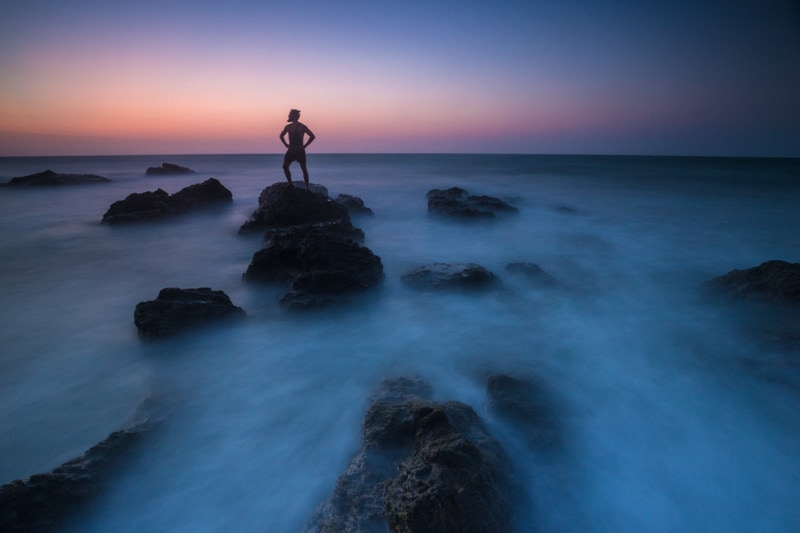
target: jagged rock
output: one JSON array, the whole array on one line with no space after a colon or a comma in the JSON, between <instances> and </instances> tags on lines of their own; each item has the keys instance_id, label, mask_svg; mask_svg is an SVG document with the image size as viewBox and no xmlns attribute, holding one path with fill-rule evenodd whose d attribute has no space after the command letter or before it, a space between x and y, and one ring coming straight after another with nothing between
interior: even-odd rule
<instances>
[{"instance_id":1,"label":"jagged rock","mask_svg":"<svg viewBox=\"0 0 800 533\"><path fill-rule=\"evenodd\" d=\"M242 308L235 306L223 291L215 291L208 288L187 289L171 288L165 288L160 291L156 300L137 303L134 313L134 322L138 329L140 335L144 337L166 337L190 328L216 321L242 318L247 315Z\"/></svg>"},{"instance_id":2,"label":"jagged rock","mask_svg":"<svg viewBox=\"0 0 800 533\"><path fill-rule=\"evenodd\" d=\"M309 527L308 532L417 532L434 533L509 532L513 530L511 502L513 493L508 458L498 443L489 435L480 419L470 406L454 401L438 403L429 400L430 386L419 380L402 378L387 381L373 398L364 420L362 448L339 479L331 498L319 507Z\"/></svg>"},{"instance_id":3,"label":"jagged rock","mask_svg":"<svg viewBox=\"0 0 800 533\"><path fill-rule=\"evenodd\" d=\"M351 216L374 216L374 212L370 208L366 207L363 200L358 197L346 194L339 194L335 200L338 203L346 207Z\"/></svg>"},{"instance_id":4,"label":"jagged rock","mask_svg":"<svg viewBox=\"0 0 800 533\"><path fill-rule=\"evenodd\" d=\"M303 225L337 222L343 220L350 221L347 208L327 197L327 190L320 186L312 185L310 192L299 186L291 186L287 183L276 183L264 189L259 196L259 206L245 223L240 228L239 233L245 233L257 230Z\"/></svg>"},{"instance_id":5,"label":"jagged rock","mask_svg":"<svg viewBox=\"0 0 800 533\"><path fill-rule=\"evenodd\" d=\"M495 374L490 376L487 382L487 392L489 399L489 407L495 414L519 430L525 437L530 446L539 451L551 451L558 448L561 443L561 433L558 420L548 393L541 383L532 378L518 379L502 374Z\"/></svg>"},{"instance_id":6,"label":"jagged rock","mask_svg":"<svg viewBox=\"0 0 800 533\"><path fill-rule=\"evenodd\" d=\"M426 195L429 213L460 219L494 218L498 212L517 212L517 209L504 201L490 196L477 196L469 195L467 191L458 187L453 187L445 190L435 189L429 191Z\"/></svg>"},{"instance_id":7,"label":"jagged rock","mask_svg":"<svg viewBox=\"0 0 800 533\"><path fill-rule=\"evenodd\" d=\"M298 236L310 233L318 233L329 237L355 241L361 243L366 239L363 230L352 225L349 220L344 219L339 221L335 222L301 226L294 226L270 229L265 233L264 244L268 247L274 239L288 238L290 236Z\"/></svg>"},{"instance_id":8,"label":"jagged rock","mask_svg":"<svg viewBox=\"0 0 800 533\"><path fill-rule=\"evenodd\" d=\"M506 270L523 276L528 280L541 287L555 287L559 285L558 281L551 275L542 269L537 264L526 262L513 262L506 265Z\"/></svg>"},{"instance_id":9,"label":"jagged rock","mask_svg":"<svg viewBox=\"0 0 800 533\"><path fill-rule=\"evenodd\" d=\"M289 230L271 233L267 247L255 254L242 279L249 281L290 283L289 291L281 300L281 304L291 309L306 309L317 308L340 302L349 295L373 288L383 279L383 267L380 258L369 249L351 240L333 235L322 226L299 226Z\"/></svg>"},{"instance_id":10,"label":"jagged rock","mask_svg":"<svg viewBox=\"0 0 800 533\"><path fill-rule=\"evenodd\" d=\"M477 290L495 288L500 287L500 281L494 274L485 268L474 263L455 264L445 263L433 263L412 270L403 275L401 279L406 285L419 290Z\"/></svg>"},{"instance_id":11,"label":"jagged rock","mask_svg":"<svg viewBox=\"0 0 800 533\"><path fill-rule=\"evenodd\" d=\"M11 533L59 531L67 521L103 492L115 471L131 452L154 427L155 422L147 420L129 428L111 433L108 438L91 448L82 455L65 463L49 473L34 475L27 479L14 481L0 487L0 531Z\"/></svg>"},{"instance_id":12,"label":"jagged rock","mask_svg":"<svg viewBox=\"0 0 800 533\"><path fill-rule=\"evenodd\" d=\"M791 263L779 260L771 260L763 263L759 266L743 270L734 270L725 275L713 279L706 282L706 287L735 299L782 302L800 302L800 263Z\"/></svg>"},{"instance_id":13,"label":"jagged rock","mask_svg":"<svg viewBox=\"0 0 800 533\"><path fill-rule=\"evenodd\" d=\"M91 174L67 174L57 173L51 170L47 170L42 172L20 177L16 177L6 184L9 186L53 186L74 185L104 183L109 183L113 180L100 176Z\"/></svg>"},{"instance_id":14,"label":"jagged rock","mask_svg":"<svg viewBox=\"0 0 800 533\"><path fill-rule=\"evenodd\" d=\"M232 202L232 193L214 178L210 178L204 182L189 186L172 195L161 189L140 193L133 193L124 200L114 202L103 216L102 223L116 224L149 221L182 214L192 210L218 204Z\"/></svg>"},{"instance_id":15,"label":"jagged rock","mask_svg":"<svg viewBox=\"0 0 800 533\"><path fill-rule=\"evenodd\" d=\"M194 171L188 168L174 164L164 162L161 167L149 167L146 171L146 175L171 175L192 174L196 173Z\"/></svg>"}]
</instances>

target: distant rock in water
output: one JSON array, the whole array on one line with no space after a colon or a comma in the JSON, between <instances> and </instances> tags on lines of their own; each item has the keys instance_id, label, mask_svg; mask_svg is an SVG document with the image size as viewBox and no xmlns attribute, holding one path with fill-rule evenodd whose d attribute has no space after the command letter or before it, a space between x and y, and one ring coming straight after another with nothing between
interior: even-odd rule
<instances>
[{"instance_id":1,"label":"distant rock in water","mask_svg":"<svg viewBox=\"0 0 800 533\"><path fill-rule=\"evenodd\" d=\"M232 202L232 193L214 178L210 178L204 182L189 186L172 195L160 189L151 192L133 193L123 200L113 203L103 217L102 222L112 224L132 223L149 221L177 215L212 205Z\"/></svg>"},{"instance_id":2,"label":"distant rock in water","mask_svg":"<svg viewBox=\"0 0 800 533\"><path fill-rule=\"evenodd\" d=\"M290 285L289 291L281 300L281 304L290 309L297 310L320 308L341 302L352 294L362 292L378 285L383 280L383 266L380 258L369 249L337 234L337 224L300 226L269 232L267 247L255 254L243 277L247 281L285 283Z\"/></svg>"},{"instance_id":3,"label":"distant rock in water","mask_svg":"<svg viewBox=\"0 0 800 533\"><path fill-rule=\"evenodd\" d=\"M528 262L513 262L506 265L506 270L513 273L520 275L534 284L541 287L555 287L560 284L554 277L542 269L539 265Z\"/></svg>"},{"instance_id":4,"label":"distant rock in water","mask_svg":"<svg viewBox=\"0 0 800 533\"><path fill-rule=\"evenodd\" d=\"M174 164L164 162L161 167L149 167L146 171L146 175L171 175L192 174L196 173L194 171L188 168Z\"/></svg>"},{"instance_id":5,"label":"distant rock in water","mask_svg":"<svg viewBox=\"0 0 800 533\"><path fill-rule=\"evenodd\" d=\"M490 409L496 414L522 433L530 446L537 451L548 452L559 448L561 443L561 434L560 425L547 391L542 385L532 378L518 379L502 374L495 374L489 377L487 384L487 391Z\"/></svg>"},{"instance_id":6,"label":"distant rock in water","mask_svg":"<svg viewBox=\"0 0 800 533\"><path fill-rule=\"evenodd\" d=\"M362 447L339 479L331 498L320 506L308 528L308 532L386 532L464 533L481 532L505 533L513 531L511 503L513 494L509 461L499 444L488 433L482 422L472 408L460 402L434 402L429 399L430 388L427 383L414 379L402 378L387 381L373 398L364 420Z\"/></svg>"},{"instance_id":7,"label":"distant rock in water","mask_svg":"<svg viewBox=\"0 0 800 533\"><path fill-rule=\"evenodd\" d=\"M759 266L743 270L734 270L725 275L713 279L706 282L706 287L729 297L736 299L764 301L800 303L800 263L791 263L779 260L771 260L763 263Z\"/></svg>"},{"instance_id":8,"label":"distant rock in water","mask_svg":"<svg viewBox=\"0 0 800 533\"><path fill-rule=\"evenodd\" d=\"M363 200L358 197L346 194L339 194L334 201L346 207L351 216L374 216L374 212L370 208L366 207Z\"/></svg>"},{"instance_id":9,"label":"distant rock in water","mask_svg":"<svg viewBox=\"0 0 800 533\"><path fill-rule=\"evenodd\" d=\"M109 183L113 180L100 176L91 174L67 174L57 173L51 170L47 170L42 172L21 177L16 177L6 184L9 186L21 186L25 187L77 185L103 183Z\"/></svg>"},{"instance_id":10,"label":"distant rock in water","mask_svg":"<svg viewBox=\"0 0 800 533\"><path fill-rule=\"evenodd\" d=\"M401 281L410 287L420 290L479 290L497 288L501 285L499 279L493 273L482 266L472 263L451 264L447 263L434 263L413 269L402 276Z\"/></svg>"},{"instance_id":11,"label":"distant rock in water","mask_svg":"<svg viewBox=\"0 0 800 533\"><path fill-rule=\"evenodd\" d=\"M511 213L518 212L517 208L499 199L488 196L477 196L469 195L467 191L458 187L453 187L446 190L434 189L426 194L429 213L459 219L481 219L494 218L498 212L507 212Z\"/></svg>"},{"instance_id":12,"label":"distant rock in water","mask_svg":"<svg viewBox=\"0 0 800 533\"><path fill-rule=\"evenodd\" d=\"M293 226L337 222L344 220L351 221L346 207L328 198L327 191L324 187L311 185L311 193L300 186L291 186L284 182L271 185L265 188L259 196L259 205L248 220L241 226L239 233L245 233L260 230Z\"/></svg>"},{"instance_id":13,"label":"distant rock in water","mask_svg":"<svg viewBox=\"0 0 800 533\"><path fill-rule=\"evenodd\" d=\"M29 532L60 531L68 520L82 511L107 488L114 474L133 450L154 427L155 422L147 420L126 429L115 432L80 456L65 463L49 473L37 474L25 480L17 480L0 487L0 532Z\"/></svg>"},{"instance_id":14,"label":"distant rock in water","mask_svg":"<svg viewBox=\"0 0 800 533\"><path fill-rule=\"evenodd\" d=\"M208 288L185 289L173 288L165 288L160 291L156 300L137 303L134 313L134 322L141 336L151 338L167 337L191 328L200 326L218 321L243 318L247 315L242 308L235 306L223 291L215 291Z\"/></svg>"}]
</instances>

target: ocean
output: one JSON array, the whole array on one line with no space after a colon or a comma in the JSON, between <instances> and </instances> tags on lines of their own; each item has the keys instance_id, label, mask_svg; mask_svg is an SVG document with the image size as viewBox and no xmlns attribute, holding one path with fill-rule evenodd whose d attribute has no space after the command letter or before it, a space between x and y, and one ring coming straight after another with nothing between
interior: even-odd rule
<instances>
[{"instance_id":1,"label":"ocean","mask_svg":"<svg viewBox=\"0 0 800 533\"><path fill-rule=\"evenodd\" d=\"M311 182L362 198L376 216L353 219L384 264L385 282L359 304L310 314L287 313L277 304L283 289L244 283L241 278L263 235L237 235L264 187L283 180L280 155L228 155L0 158L0 182L45 170L103 175L114 183L60 188L0 188L0 484L50 470L131 423L143 401L164 410L164 422L114 478L110 488L73 527L74 531L301 531L356 452L369 396L385 378L419 375L431 384L437 399L462 401L473 407L508 453L528 497L519 507L518 531L792 531L800 524L800 348L759 333L784 319L796 325L790 311L720 303L701 290L705 280L774 259L800 263L800 159L473 155L309 155ZM133 323L133 307L168 287L221 289L250 314L246 323L209 327L156 343L140 339ZM560 453L541 457L487 407L486 376L493 372L537 377L550 392L563 433ZM161 188L170 193L213 176L234 193L232 205L142 225L108 226L99 222L110 205L130 194ZM502 290L473 294L419 293L401 284L400 277L412 268L433 262L475 262L501 278ZM520 211L483 225L451 222L427 215L426 191L453 186L504 199ZM536 287L506 270L508 262L534 262L560 282L557 288ZM196 175L145 177L145 169L164 161L192 168Z\"/></svg>"}]
</instances>

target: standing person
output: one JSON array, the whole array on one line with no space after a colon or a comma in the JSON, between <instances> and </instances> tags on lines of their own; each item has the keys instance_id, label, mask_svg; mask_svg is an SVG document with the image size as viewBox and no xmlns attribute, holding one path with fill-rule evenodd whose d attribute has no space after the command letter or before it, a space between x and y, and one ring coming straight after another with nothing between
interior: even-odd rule
<instances>
[{"instance_id":1,"label":"standing person","mask_svg":"<svg viewBox=\"0 0 800 533\"><path fill-rule=\"evenodd\" d=\"M282 143L288 148L284 158L283 169L287 180L290 186L292 186L291 175L289 168L290 164L294 161L299 162L303 174L306 190L309 190L309 177L306 165L306 157L305 148L313 142L315 136L308 127L299 122L300 114L300 110L292 109L288 116L288 123L284 128L279 137ZM308 141L304 142L304 135L308 135ZM288 133L289 139L289 143L284 139Z\"/></svg>"}]
</instances>

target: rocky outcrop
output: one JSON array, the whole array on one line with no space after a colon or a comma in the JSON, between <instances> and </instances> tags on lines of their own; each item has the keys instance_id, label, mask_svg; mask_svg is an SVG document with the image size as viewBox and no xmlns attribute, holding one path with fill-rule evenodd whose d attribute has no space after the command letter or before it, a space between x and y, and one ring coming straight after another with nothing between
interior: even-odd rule
<instances>
[{"instance_id":1,"label":"rocky outcrop","mask_svg":"<svg viewBox=\"0 0 800 533\"><path fill-rule=\"evenodd\" d=\"M146 171L146 175L171 175L194 174L195 172L188 168L174 164L164 162L161 167L149 167Z\"/></svg>"},{"instance_id":2,"label":"rocky outcrop","mask_svg":"<svg viewBox=\"0 0 800 533\"><path fill-rule=\"evenodd\" d=\"M426 195L429 213L457 219L494 219L498 212L516 213L517 209L504 201L490 196L477 196L469 195L467 191L457 186L446 190L434 189L430 191Z\"/></svg>"},{"instance_id":3,"label":"rocky outcrop","mask_svg":"<svg viewBox=\"0 0 800 533\"><path fill-rule=\"evenodd\" d=\"M374 216L374 212L370 208L365 206L364 201L358 197L346 194L340 194L336 197L335 201L345 207L351 216Z\"/></svg>"},{"instance_id":4,"label":"rocky outcrop","mask_svg":"<svg viewBox=\"0 0 800 533\"><path fill-rule=\"evenodd\" d=\"M444 263L434 263L413 269L402 276L401 281L411 287L418 290L481 290L501 287L500 280L489 270L475 263L460 263L456 264Z\"/></svg>"},{"instance_id":5,"label":"rocky outcrop","mask_svg":"<svg viewBox=\"0 0 800 533\"><path fill-rule=\"evenodd\" d=\"M336 234L337 224L332 225L300 226L268 233L268 246L255 254L243 277L247 281L289 284L289 291L281 300L281 304L288 308L296 310L318 308L344 301L350 295L371 289L383 280L383 266L380 258L367 248Z\"/></svg>"},{"instance_id":6,"label":"rocky outcrop","mask_svg":"<svg viewBox=\"0 0 800 533\"><path fill-rule=\"evenodd\" d=\"M141 336L150 338L167 337L188 329L217 321L238 319L247 316L242 308L235 306L223 291L216 291L209 288L184 289L174 288L165 288L160 291L156 300L137 303L134 313L134 322Z\"/></svg>"},{"instance_id":7,"label":"rocky outcrop","mask_svg":"<svg viewBox=\"0 0 800 533\"><path fill-rule=\"evenodd\" d=\"M104 183L109 183L113 180L100 176L91 174L85 174L57 173L51 170L47 170L42 172L20 177L16 177L6 184L9 186L34 187L43 186L53 186L76 185Z\"/></svg>"},{"instance_id":8,"label":"rocky outcrop","mask_svg":"<svg viewBox=\"0 0 800 533\"><path fill-rule=\"evenodd\" d=\"M78 457L71 460L49 473L34 475L27 479L14 481L0 487L0 531L12 533L59 531L65 522L86 506L106 488L110 479L123 461L153 428L154 422L146 421L116 432Z\"/></svg>"},{"instance_id":9,"label":"rocky outcrop","mask_svg":"<svg viewBox=\"0 0 800 533\"><path fill-rule=\"evenodd\" d=\"M511 502L513 493L508 460L500 445L491 437L472 408L460 402L434 402L429 399L430 387L421 380L403 378L387 381L373 399L364 419L362 448L339 479L331 498L319 506L308 532L349 532L462 533L481 532L503 533L513 531Z\"/></svg>"},{"instance_id":10,"label":"rocky outcrop","mask_svg":"<svg viewBox=\"0 0 800 533\"><path fill-rule=\"evenodd\" d=\"M532 449L545 452L556 450L561 445L561 433L557 416L548 393L542 384L532 378L518 379L502 374L495 374L490 376L487 382L487 392L489 399L489 406L493 413L508 423L522 434Z\"/></svg>"},{"instance_id":11,"label":"rocky outcrop","mask_svg":"<svg viewBox=\"0 0 800 533\"><path fill-rule=\"evenodd\" d=\"M705 283L707 288L734 299L762 301L800 303L800 263L791 263L779 260L771 260L763 263L759 266L743 270L734 270L725 275L710 280Z\"/></svg>"},{"instance_id":12,"label":"rocky outcrop","mask_svg":"<svg viewBox=\"0 0 800 533\"><path fill-rule=\"evenodd\" d=\"M560 284L554 277L542 269L539 265L528 262L513 262L506 265L506 271L519 275L533 284L540 287L555 287Z\"/></svg>"},{"instance_id":13,"label":"rocky outcrop","mask_svg":"<svg viewBox=\"0 0 800 533\"><path fill-rule=\"evenodd\" d=\"M150 221L183 214L200 208L232 202L232 193L214 178L210 178L204 182L189 186L172 195L161 189L155 191L140 193L133 193L123 200L113 203L103 217L102 222L110 224L120 224Z\"/></svg>"},{"instance_id":14,"label":"rocky outcrop","mask_svg":"<svg viewBox=\"0 0 800 533\"><path fill-rule=\"evenodd\" d=\"M259 196L259 205L248 220L240 228L240 233L247 233L252 231L303 225L330 223L345 220L350 221L349 214L347 208L327 197L327 190L313 185L310 192L301 187L291 186L287 183L276 183L264 189Z\"/></svg>"}]
</instances>

